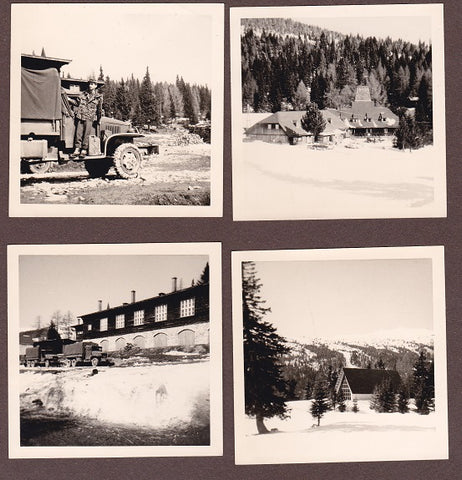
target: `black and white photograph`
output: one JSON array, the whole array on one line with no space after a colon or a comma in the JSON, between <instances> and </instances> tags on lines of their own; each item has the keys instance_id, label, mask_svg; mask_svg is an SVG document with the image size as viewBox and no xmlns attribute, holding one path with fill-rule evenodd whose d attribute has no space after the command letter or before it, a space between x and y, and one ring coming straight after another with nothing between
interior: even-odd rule
<instances>
[{"instance_id":1,"label":"black and white photograph","mask_svg":"<svg viewBox=\"0 0 462 480\"><path fill-rule=\"evenodd\" d=\"M217 243L153 244L8 246L9 298L9 458L97 457L134 456L205 456L222 455L221 335L221 245Z\"/></svg>"},{"instance_id":2,"label":"black and white photograph","mask_svg":"<svg viewBox=\"0 0 462 480\"><path fill-rule=\"evenodd\" d=\"M12 4L11 20L10 215L16 216L222 216L223 88L224 8L222 4L73 4Z\"/></svg>"},{"instance_id":3,"label":"black and white photograph","mask_svg":"<svg viewBox=\"0 0 462 480\"><path fill-rule=\"evenodd\" d=\"M448 459L445 304L444 285L444 249L439 246L348 249L233 252L233 314L236 464L348 462Z\"/></svg>"},{"instance_id":4,"label":"black and white photograph","mask_svg":"<svg viewBox=\"0 0 462 480\"><path fill-rule=\"evenodd\" d=\"M372 5L352 6L231 8L232 121L233 159L233 211L235 220L267 220L446 217L446 174L443 9L442 4L410 5Z\"/></svg>"}]
</instances>

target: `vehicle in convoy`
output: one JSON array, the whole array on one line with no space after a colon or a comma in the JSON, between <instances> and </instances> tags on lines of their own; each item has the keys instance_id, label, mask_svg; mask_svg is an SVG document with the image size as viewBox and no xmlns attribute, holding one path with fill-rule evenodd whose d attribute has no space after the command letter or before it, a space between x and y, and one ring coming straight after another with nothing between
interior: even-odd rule
<instances>
[{"instance_id":1,"label":"vehicle in convoy","mask_svg":"<svg viewBox=\"0 0 462 480\"><path fill-rule=\"evenodd\" d=\"M52 339L54 340L45 340L34 342L32 346L26 348L25 354L20 360L23 365L27 367L35 367L42 366L46 367L55 366L60 366L62 359L62 354L63 346L70 342L75 343L71 340Z\"/></svg>"},{"instance_id":2,"label":"vehicle in convoy","mask_svg":"<svg viewBox=\"0 0 462 480\"><path fill-rule=\"evenodd\" d=\"M26 348L25 355L20 356L20 363L26 367L56 367L65 366L70 367L90 365L94 367L101 365L111 365L106 352L102 352L102 347L93 342L76 342L72 340L64 339L55 339L53 340L45 340L34 342L33 346Z\"/></svg>"},{"instance_id":3,"label":"vehicle in convoy","mask_svg":"<svg viewBox=\"0 0 462 480\"><path fill-rule=\"evenodd\" d=\"M60 76L60 68L71 61L23 54L21 58L21 172L26 173L45 173L49 170L53 162L64 163L70 160L70 155L74 149L74 137L76 126L73 110L69 102L69 97L78 96L85 81L76 79L72 81ZM99 125L95 125L90 138L88 153L84 158L73 158L72 161L83 161L86 169L91 177L103 177L113 165L118 175L123 178L134 178L138 176L143 155L159 154L159 146L148 142L140 142L144 136L131 127L131 123L103 116Z\"/></svg>"},{"instance_id":4,"label":"vehicle in convoy","mask_svg":"<svg viewBox=\"0 0 462 480\"><path fill-rule=\"evenodd\" d=\"M78 365L90 365L95 367L101 364L108 364L108 360L107 353L102 352L102 347L93 342L77 342L63 346L63 359L66 366L74 367Z\"/></svg>"}]
</instances>

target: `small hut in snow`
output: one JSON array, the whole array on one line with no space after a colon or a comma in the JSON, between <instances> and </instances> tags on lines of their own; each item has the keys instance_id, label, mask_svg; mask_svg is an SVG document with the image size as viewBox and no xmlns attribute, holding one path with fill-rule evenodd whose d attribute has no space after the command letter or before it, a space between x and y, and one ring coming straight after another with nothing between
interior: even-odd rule
<instances>
[{"instance_id":1,"label":"small hut in snow","mask_svg":"<svg viewBox=\"0 0 462 480\"><path fill-rule=\"evenodd\" d=\"M344 368L338 378L335 388L336 394L341 390L345 400L371 400L375 387L387 380L391 382L392 386L395 390L399 388L401 381L399 372L392 370L355 368Z\"/></svg>"}]
</instances>

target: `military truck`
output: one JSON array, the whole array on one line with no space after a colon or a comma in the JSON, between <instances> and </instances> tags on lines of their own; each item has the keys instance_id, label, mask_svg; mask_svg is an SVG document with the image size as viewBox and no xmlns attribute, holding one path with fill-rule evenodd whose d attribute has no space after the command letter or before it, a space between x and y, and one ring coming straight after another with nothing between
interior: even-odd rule
<instances>
[{"instance_id":1,"label":"military truck","mask_svg":"<svg viewBox=\"0 0 462 480\"><path fill-rule=\"evenodd\" d=\"M47 367L56 366L60 366L62 361L62 356L63 344L65 345L70 342L75 343L71 340L52 339L54 340L45 340L34 342L32 346L26 348L25 355L19 360L27 367L35 367L42 366Z\"/></svg>"},{"instance_id":2,"label":"military truck","mask_svg":"<svg viewBox=\"0 0 462 480\"><path fill-rule=\"evenodd\" d=\"M74 138L76 126L73 109L68 97L77 96L80 90L65 89L63 84L70 81L60 76L60 68L71 61L68 60L22 54L21 59L21 172L26 173L46 173L54 162L63 163L69 161L74 145ZM116 172L122 178L134 178L138 176L143 155L159 154L159 146L148 142L138 142L143 136L127 122L103 116L99 125L95 125L91 135L88 153L84 158L73 158L72 161L83 161L86 169L91 177L103 177L113 165ZM70 86L79 87L86 83L82 80L75 80Z\"/></svg>"},{"instance_id":3,"label":"military truck","mask_svg":"<svg viewBox=\"0 0 462 480\"><path fill-rule=\"evenodd\" d=\"M80 365L90 365L94 367L103 364L108 364L108 360L107 353L102 352L102 347L93 342L77 342L72 344L64 345L62 355L65 366L74 367Z\"/></svg>"}]
</instances>

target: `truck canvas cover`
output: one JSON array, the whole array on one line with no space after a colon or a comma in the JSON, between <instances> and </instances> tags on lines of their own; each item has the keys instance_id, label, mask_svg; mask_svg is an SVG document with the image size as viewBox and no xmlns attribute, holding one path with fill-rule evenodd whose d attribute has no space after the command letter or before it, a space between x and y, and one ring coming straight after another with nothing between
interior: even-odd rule
<instances>
[{"instance_id":1,"label":"truck canvas cover","mask_svg":"<svg viewBox=\"0 0 462 480\"><path fill-rule=\"evenodd\" d=\"M53 120L57 120L61 118L61 83L58 71L53 68L42 70L35 70L22 68L21 81L21 119Z\"/></svg>"}]
</instances>

